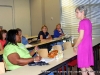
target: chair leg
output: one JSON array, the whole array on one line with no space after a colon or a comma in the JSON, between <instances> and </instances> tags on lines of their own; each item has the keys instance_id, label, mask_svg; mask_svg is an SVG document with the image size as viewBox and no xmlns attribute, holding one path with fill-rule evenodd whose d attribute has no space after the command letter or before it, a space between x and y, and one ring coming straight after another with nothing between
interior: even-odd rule
<instances>
[{"instance_id":1,"label":"chair leg","mask_svg":"<svg viewBox=\"0 0 100 75\"><path fill-rule=\"evenodd\" d=\"M77 66L77 75L81 75L79 73L79 68Z\"/></svg>"},{"instance_id":2,"label":"chair leg","mask_svg":"<svg viewBox=\"0 0 100 75\"><path fill-rule=\"evenodd\" d=\"M69 70L70 68L70 73L69 71L70 75L71 75L72 67L70 65Z\"/></svg>"}]
</instances>

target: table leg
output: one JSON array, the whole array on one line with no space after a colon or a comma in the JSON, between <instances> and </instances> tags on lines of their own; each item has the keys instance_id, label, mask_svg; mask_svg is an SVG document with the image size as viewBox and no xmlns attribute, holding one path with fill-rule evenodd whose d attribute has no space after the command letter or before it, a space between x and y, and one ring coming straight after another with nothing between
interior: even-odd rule
<instances>
[{"instance_id":1,"label":"table leg","mask_svg":"<svg viewBox=\"0 0 100 75\"><path fill-rule=\"evenodd\" d=\"M94 49L94 70L97 71L97 50L95 46Z\"/></svg>"}]
</instances>

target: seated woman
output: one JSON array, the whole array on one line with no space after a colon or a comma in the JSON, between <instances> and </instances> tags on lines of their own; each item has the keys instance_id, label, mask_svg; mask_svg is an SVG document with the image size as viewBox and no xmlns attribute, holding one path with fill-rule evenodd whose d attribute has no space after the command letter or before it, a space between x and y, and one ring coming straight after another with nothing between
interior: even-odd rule
<instances>
[{"instance_id":1,"label":"seated woman","mask_svg":"<svg viewBox=\"0 0 100 75\"><path fill-rule=\"evenodd\" d=\"M7 31L5 30L1 30L0 33L0 50L3 50L4 48L4 46L6 42L6 37ZM2 60L3 58L1 54L0 57L0 62L4 61Z\"/></svg>"},{"instance_id":2,"label":"seated woman","mask_svg":"<svg viewBox=\"0 0 100 75\"><path fill-rule=\"evenodd\" d=\"M4 50L3 49L6 42L6 38L7 32L6 30L2 30L0 33L0 50Z\"/></svg>"},{"instance_id":3,"label":"seated woman","mask_svg":"<svg viewBox=\"0 0 100 75\"><path fill-rule=\"evenodd\" d=\"M58 38L64 36L64 33L62 29L61 28L61 24L57 24L56 27L56 29L54 31L54 38Z\"/></svg>"},{"instance_id":4,"label":"seated woman","mask_svg":"<svg viewBox=\"0 0 100 75\"><path fill-rule=\"evenodd\" d=\"M47 25L46 27L45 25L41 27L41 30L38 35L38 39L42 40L40 41L45 41L52 40L52 38L50 34L49 35L48 30Z\"/></svg>"},{"instance_id":5,"label":"seated woman","mask_svg":"<svg viewBox=\"0 0 100 75\"><path fill-rule=\"evenodd\" d=\"M44 42L47 41L52 40L52 38L50 34L49 35L48 30L47 25L46 27L45 25L41 27L41 30L38 35L38 39L42 41L40 42ZM46 48L45 47L49 49L47 50L51 50L52 46L51 48L51 45L47 44L49 45L43 45L38 47L42 48Z\"/></svg>"},{"instance_id":6,"label":"seated woman","mask_svg":"<svg viewBox=\"0 0 100 75\"><path fill-rule=\"evenodd\" d=\"M42 60L41 59L41 57L37 56L33 58L32 59L32 55L36 52L34 51L33 51L29 53L29 52L21 42L20 44L21 40L20 35L19 35L17 30L16 29L12 29L8 31L7 36L7 42L5 46L3 56L5 64L6 63L8 70L13 70L21 67L22 66L26 65L31 62L38 61Z\"/></svg>"},{"instance_id":7,"label":"seated woman","mask_svg":"<svg viewBox=\"0 0 100 75\"><path fill-rule=\"evenodd\" d=\"M57 24L56 27L56 29L54 31L54 38L58 38L64 36L64 33L62 29L61 28L61 24ZM59 45L63 45L63 42L62 40L61 42L57 42L57 45ZM63 50L63 46L62 46L62 48Z\"/></svg>"}]
</instances>

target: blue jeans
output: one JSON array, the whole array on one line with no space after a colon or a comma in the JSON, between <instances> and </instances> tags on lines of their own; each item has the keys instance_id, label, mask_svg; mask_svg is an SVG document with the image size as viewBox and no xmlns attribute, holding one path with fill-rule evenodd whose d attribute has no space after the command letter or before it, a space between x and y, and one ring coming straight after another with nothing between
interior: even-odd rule
<instances>
[{"instance_id":1,"label":"blue jeans","mask_svg":"<svg viewBox=\"0 0 100 75\"><path fill-rule=\"evenodd\" d=\"M54 75L54 73L52 72L47 75Z\"/></svg>"},{"instance_id":2,"label":"blue jeans","mask_svg":"<svg viewBox=\"0 0 100 75\"><path fill-rule=\"evenodd\" d=\"M61 42L57 42L57 45L61 45L62 46L62 50L64 50L63 45L63 41L59 41Z\"/></svg>"}]
</instances>

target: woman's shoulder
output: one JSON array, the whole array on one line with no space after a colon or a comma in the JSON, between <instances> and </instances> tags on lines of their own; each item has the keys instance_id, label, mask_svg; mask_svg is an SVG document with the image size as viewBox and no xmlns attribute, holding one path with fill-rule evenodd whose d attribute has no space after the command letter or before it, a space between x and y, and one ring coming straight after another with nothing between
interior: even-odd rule
<instances>
[{"instance_id":1,"label":"woman's shoulder","mask_svg":"<svg viewBox=\"0 0 100 75\"><path fill-rule=\"evenodd\" d=\"M57 28L56 30L55 28L54 32L58 32Z\"/></svg>"},{"instance_id":2,"label":"woman's shoulder","mask_svg":"<svg viewBox=\"0 0 100 75\"><path fill-rule=\"evenodd\" d=\"M9 49L7 48L11 49L16 47L16 45L9 43L5 46L4 50L5 49Z\"/></svg>"},{"instance_id":3,"label":"woman's shoulder","mask_svg":"<svg viewBox=\"0 0 100 75\"><path fill-rule=\"evenodd\" d=\"M89 22L91 21L87 18L84 19L79 22Z\"/></svg>"},{"instance_id":4,"label":"woman's shoulder","mask_svg":"<svg viewBox=\"0 0 100 75\"><path fill-rule=\"evenodd\" d=\"M41 33L42 32L43 34L43 31L38 32Z\"/></svg>"}]
</instances>

